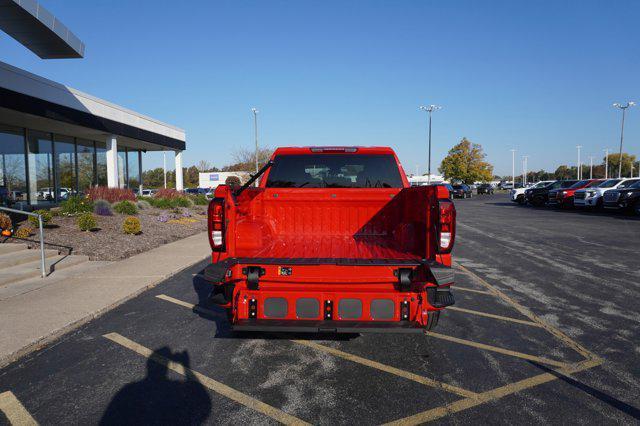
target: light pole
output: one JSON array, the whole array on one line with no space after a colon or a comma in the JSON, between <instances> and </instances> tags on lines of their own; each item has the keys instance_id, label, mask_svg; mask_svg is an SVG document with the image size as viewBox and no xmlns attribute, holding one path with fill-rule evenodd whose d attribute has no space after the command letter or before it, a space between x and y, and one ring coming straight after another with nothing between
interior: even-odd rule
<instances>
[{"instance_id":1,"label":"light pole","mask_svg":"<svg viewBox=\"0 0 640 426\"><path fill-rule=\"evenodd\" d=\"M608 179L608 159L609 149L607 148L602 150L605 152L605 179Z\"/></svg>"},{"instance_id":2,"label":"light pole","mask_svg":"<svg viewBox=\"0 0 640 426\"><path fill-rule=\"evenodd\" d=\"M623 145L624 127L626 111L628 108L635 105L635 102L629 100L626 104L614 103L613 106L622 110L622 115L621 134L620 138L619 159L619 163L618 178L621 179L622 159L622 149Z\"/></svg>"},{"instance_id":3,"label":"light pole","mask_svg":"<svg viewBox=\"0 0 640 426\"><path fill-rule=\"evenodd\" d=\"M255 108L251 108L254 118L254 125L255 147L255 168L256 174L259 170L258 151L258 134L257 119L257 115L259 111L254 107Z\"/></svg>"},{"instance_id":4,"label":"light pole","mask_svg":"<svg viewBox=\"0 0 640 426\"><path fill-rule=\"evenodd\" d=\"M509 150L512 152L512 188L515 189L515 154L516 150L514 149Z\"/></svg>"},{"instance_id":5,"label":"light pole","mask_svg":"<svg viewBox=\"0 0 640 426\"><path fill-rule=\"evenodd\" d=\"M428 183L430 186L431 172L431 142L432 112L439 110L443 107L435 105L430 105L428 106L420 106L419 108L420 110L428 112Z\"/></svg>"},{"instance_id":6,"label":"light pole","mask_svg":"<svg viewBox=\"0 0 640 426\"><path fill-rule=\"evenodd\" d=\"M526 155L522 157L523 161L523 187L526 186L527 180L527 161L529 156Z\"/></svg>"},{"instance_id":7,"label":"light pole","mask_svg":"<svg viewBox=\"0 0 640 426\"><path fill-rule=\"evenodd\" d=\"M581 162L580 151L582 147L583 146L577 145L579 146L576 146L578 153L577 178L579 181L581 178Z\"/></svg>"},{"instance_id":8,"label":"light pole","mask_svg":"<svg viewBox=\"0 0 640 426\"><path fill-rule=\"evenodd\" d=\"M590 179L593 179L593 158L595 157L591 156L589 157L590 159Z\"/></svg>"}]
</instances>

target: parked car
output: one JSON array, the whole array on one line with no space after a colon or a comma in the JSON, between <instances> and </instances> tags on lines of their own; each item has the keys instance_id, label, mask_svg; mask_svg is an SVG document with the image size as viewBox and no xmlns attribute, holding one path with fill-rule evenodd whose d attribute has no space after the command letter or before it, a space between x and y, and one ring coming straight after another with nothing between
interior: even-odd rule
<instances>
[{"instance_id":1,"label":"parked car","mask_svg":"<svg viewBox=\"0 0 640 426\"><path fill-rule=\"evenodd\" d=\"M567 208L573 208L574 195L577 189L588 188L596 186L604 181L601 179L588 179L586 180L581 180L566 188L561 188L549 191L548 198L548 205L552 207Z\"/></svg>"},{"instance_id":2,"label":"parked car","mask_svg":"<svg viewBox=\"0 0 640 426\"><path fill-rule=\"evenodd\" d=\"M201 195L206 195L207 191L207 189L203 188L187 188L186 190L185 188L185 193L194 195L203 194Z\"/></svg>"},{"instance_id":3,"label":"parked car","mask_svg":"<svg viewBox=\"0 0 640 426\"><path fill-rule=\"evenodd\" d=\"M472 192L471 188L467 185L465 184L459 184L455 185L452 185L453 191L453 198L471 198L472 196Z\"/></svg>"},{"instance_id":4,"label":"parked car","mask_svg":"<svg viewBox=\"0 0 640 426\"><path fill-rule=\"evenodd\" d=\"M633 211L635 214L640 215L640 180L628 187L608 190L603 194L603 206L607 209Z\"/></svg>"},{"instance_id":5,"label":"parked car","mask_svg":"<svg viewBox=\"0 0 640 426\"><path fill-rule=\"evenodd\" d=\"M513 188L513 183L507 182L500 182L498 185L498 189L504 190L508 190Z\"/></svg>"},{"instance_id":6,"label":"parked car","mask_svg":"<svg viewBox=\"0 0 640 426\"><path fill-rule=\"evenodd\" d=\"M486 194L490 195L494 194L494 188L490 185L492 184L484 183L486 184L482 184L478 185L477 190L477 194Z\"/></svg>"},{"instance_id":7,"label":"parked car","mask_svg":"<svg viewBox=\"0 0 640 426\"><path fill-rule=\"evenodd\" d=\"M536 183L529 187L524 187L512 189L510 191L510 195L511 201L515 202L519 204L523 204L526 203L525 191L528 189L542 188L554 182L555 181L541 181Z\"/></svg>"},{"instance_id":8,"label":"parked car","mask_svg":"<svg viewBox=\"0 0 640 426\"><path fill-rule=\"evenodd\" d=\"M563 189L568 188L577 182L577 180L560 180L552 182L548 185L542 187L536 188L529 188L525 190L525 197L528 203L532 205L537 207L545 205L548 201L549 197L549 192L553 190L559 189Z\"/></svg>"},{"instance_id":9,"label":"parked car","mask_svg":"<svg viewBox=\"0 0 640 426\"><path fill-rule=\"evenodd\" d=\"M212 286L211 302L227 309L233 331L326 332L422 332L435 326L441 309L454 303L453 295L449 290L453 277L450 254L455 238L455 207L443 185L411 187L394 152L384 147L294 147L276 149L269 162L243 186L233 189L228 185L219 185L208 209L208 232L213 262L204 269L204 277ZM250 185L262 175L257 188Z\"/></svg>"},{"instance_id":10,"label":"parked car","mask_svg":"<svg viewBox=\"0 0 640 426\"><path fill-rule=\"evenodd\" d=\"M640 180L640 179L608 179L599 184L599 185L588 188L577 190L574 195L574 206L581 208L588 208L603 209L603 195L607 190L616 189L623 189L631 186Z\"/></svg>"}]
</instances>

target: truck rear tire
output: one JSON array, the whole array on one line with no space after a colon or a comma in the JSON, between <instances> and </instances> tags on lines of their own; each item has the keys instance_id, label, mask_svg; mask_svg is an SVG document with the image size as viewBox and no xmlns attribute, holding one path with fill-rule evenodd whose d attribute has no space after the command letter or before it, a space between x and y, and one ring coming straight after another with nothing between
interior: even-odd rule
<instances>
[{"instance_id":1,"label":"truck rear tire","mask_svg":"<svg viewBox=\"0 0 640 426\"><path fill-rule=\"evenodd\" d=\"M437 325L439 320L440 312L441 311L432 311L434 312L429 312L428 315L427 323L425 327L425 331L430 331L434 329Z\"/></svg>"}]
</instances>

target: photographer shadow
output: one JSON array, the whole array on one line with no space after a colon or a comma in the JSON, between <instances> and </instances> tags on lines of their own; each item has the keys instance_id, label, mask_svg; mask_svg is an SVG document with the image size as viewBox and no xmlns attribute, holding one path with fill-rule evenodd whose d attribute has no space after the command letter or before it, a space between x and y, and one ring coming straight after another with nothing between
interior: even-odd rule
<instances>
[{"instance_id":1,"label":"photographer shadow","mask_svg":"<svg viewBox=\"0 0 640 426\"><path fill-rule=\"evenodd\" d=\"M144 379L126 385L118 391L109 404L100 422L101 425L144 424L203 424L209 416L212 405L208 391L200 382L190 369L190 363L188 351L172 353L171 349L165 346L154 351L147 361L147 374ZM169 377L169 363L175 363L180 364L179 371L183 372L185 379L174 380Z\"/></svg>"}]
</instances>

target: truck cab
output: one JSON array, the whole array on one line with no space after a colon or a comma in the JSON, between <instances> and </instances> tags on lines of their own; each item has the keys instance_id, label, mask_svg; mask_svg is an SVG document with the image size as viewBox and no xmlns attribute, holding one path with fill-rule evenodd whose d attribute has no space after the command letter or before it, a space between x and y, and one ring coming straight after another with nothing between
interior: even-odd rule
<instances>
[{"instance_id":1,"label":"truck cab","mask_svg":"<svg viewBox=\"0 0 640 426\"><path fill-rule=\"evenodd\" d=\"M599 209L603 208L603 196L606 191L613 189L624 189L631 186L640 180L640 179L626 179L624 178L620 179L615 178L611 179L608 179L602 182L598 185L583 189L577 190L574 195L574 206L581 208L594 208Z\"/></svg>"},{"instance_id":2,"label":"truck cab","mask_svg":"<svg viewBox=\"0 0 640 426\"><path fill-rule=\"evenodd\" d=\"M421 332L436 326L441 309L453 304L451 254L455 238L455 207L443 185L411 187L393 150L385 147L293 147L277 149L267 164L243 186L234 190L225 185L219 185L209 206L209 237L212 250L212 263L205 270L204 276L212 285L211 301L227 309L233 330L252 331L324 332ZM258 187L250 186L259 178Z\"/></svg>"}]
</instances>

